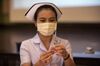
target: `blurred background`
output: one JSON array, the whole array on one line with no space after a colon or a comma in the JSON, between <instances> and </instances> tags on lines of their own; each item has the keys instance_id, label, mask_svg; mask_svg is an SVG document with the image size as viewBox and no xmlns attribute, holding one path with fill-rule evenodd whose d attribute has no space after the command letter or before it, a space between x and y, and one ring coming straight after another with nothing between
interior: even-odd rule
<instances>
[{"instance_id":1,"label":"blurred background","mask_svg":"<svg viewBox=\"0 0 100 66\"><path fill-rule=\"evenodd\" d=\"M58 24L57 35L62 38L67 39L70 41L72 48L73 55L75 60L76 64L80 66L100 66L100 0L0 0L0 66L19 66L20 62L19 55L19 48L22 41L33 37L36 33L36 29L33 23L27 20L24 15L29 8L35 3L40 2L49 2L53 3L59 7L63 14L61 18L59 20Z\"/></svg>"}]
</instances>

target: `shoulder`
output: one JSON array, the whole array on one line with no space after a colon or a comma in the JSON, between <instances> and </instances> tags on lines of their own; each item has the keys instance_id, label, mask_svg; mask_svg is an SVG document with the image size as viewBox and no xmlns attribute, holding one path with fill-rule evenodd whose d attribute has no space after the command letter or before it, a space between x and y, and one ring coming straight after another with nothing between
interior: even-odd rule
<instances>
[{"instance_id":1,"label":"shoulder","mask_svg":"<svg viewBox=\"0 0 100 66\"><path fill-rule=\"evenodd\" d=\"M29 38L29 39L22 41L21 46L21 48L25 48L29 47L32 43L32 38Z\"/></svg>"},{"instance_id":2,"label":"shoulder","mask_svg":"<svg viewBox=\"0 0 100 66\"><path fill-rule=\"evenodd\" d=\"M29 39L22 41L22 44L25 43L23 44L28 43L33 39L31 38L29 38Z\"/></svg>"}]
</instances>

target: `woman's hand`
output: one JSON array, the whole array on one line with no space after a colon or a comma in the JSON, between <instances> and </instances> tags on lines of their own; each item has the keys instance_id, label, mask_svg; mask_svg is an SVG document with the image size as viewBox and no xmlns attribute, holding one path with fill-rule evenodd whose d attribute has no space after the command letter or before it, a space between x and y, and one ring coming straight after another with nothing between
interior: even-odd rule
<instances>
[{"instance_id":1,"label":"woman's hand","mask_svg":"<svg viewBox=\"0 0 100 66\"><path fill-rule=\"evenodd\" d=\"M57 54L58 55L62 56L65 60L69 55L64 46L62 45L57 45L50 50L54 50Z\"/></svg>"},{"instance_id":2,"label":"woman's hand","mask_svg":"<svg viewBox=\"0 0 100 66\"><path fill-rule=\"evenodd\" d=\"M34 65L37 66L42 66L40 65L45 66L46 66L51 62L52 58L52 53L53 55L52 51L47 51L49 52L46 52L42 54L41 55L39 61Z\"/></svg>"}]
</instances>

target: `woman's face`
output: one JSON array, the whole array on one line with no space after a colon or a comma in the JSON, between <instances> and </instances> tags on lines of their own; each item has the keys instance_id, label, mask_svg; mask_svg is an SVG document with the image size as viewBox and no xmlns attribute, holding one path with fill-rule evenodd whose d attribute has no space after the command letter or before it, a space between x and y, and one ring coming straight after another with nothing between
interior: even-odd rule
<instances>
[{"instance_id":1,"label":"woman's face","mask_svg":"<svg viewBox=\"0 0 100 66\"><path fill-rule=\"evenodd\" d=\"M37 30L40 34L45 36L49 36L54 35L52 34L56 31L57 23L56 16L54 12L52 10L48 9L44 9L40 11L37 16L37 20L35 24L37 28Z\"/></svg>"},{"instance_id":2,"label":"woman's face","mask_svg":"<svg viewBox=\"0 0 100 66\"><path fill-rule=\"evenodd\" d=\"M37 16L37 22L35 23L44 23L49 22L52 23L50 22L54 23L57 22L55 14L52 10L48 9L44 9L40 11Z\"/></svg>"}]
</instances>

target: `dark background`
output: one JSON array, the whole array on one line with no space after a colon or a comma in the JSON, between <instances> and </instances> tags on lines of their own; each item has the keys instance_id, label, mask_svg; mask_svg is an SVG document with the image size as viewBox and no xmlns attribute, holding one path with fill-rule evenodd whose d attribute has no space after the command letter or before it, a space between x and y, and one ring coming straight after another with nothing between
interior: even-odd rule
<instances>
[{"instance_id":1,"label":"dark background","mask_svg":"<svg viewBox=\"0 0 100 66\"><path fill-rule=\"evenodd\" d=\"M100 51L100 24L75 24L77 23L73 24L67 23L66 24L58 23L57 35L62 38L69 40L71 44L72 48L72 49L74 53L79 52L83 53L88 46L94 48L95 51ZM1 25L0 30L0 37L1 35L0 42L0 52L3 53L1 52L6 53L16 53L16 43L22 42L22 41L33 37L36 33L36 29L33 23L29 23L31 24L15 24L5 25Z\"/></svg>"}]
</instances>

